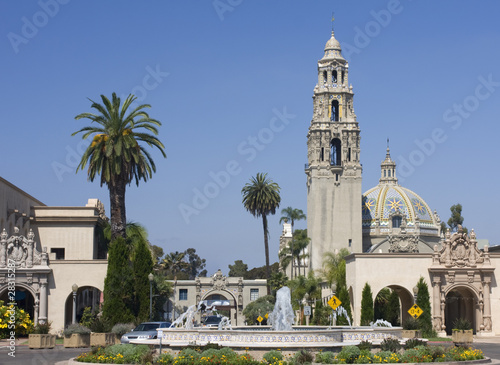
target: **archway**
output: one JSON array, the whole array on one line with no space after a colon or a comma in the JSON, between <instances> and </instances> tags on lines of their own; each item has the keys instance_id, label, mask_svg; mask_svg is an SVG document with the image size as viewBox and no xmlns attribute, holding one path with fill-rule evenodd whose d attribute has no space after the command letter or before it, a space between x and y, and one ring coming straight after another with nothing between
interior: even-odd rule
<instances>
[{"instance_id":1,"label":"archway","mask_svg":"<svg viewBox=\"0 0 500 365\"><path fill-rule=\"evenodd\" d=\"M84 309L87 307L91 308L92 312L96 312L100 310L101 296L101 291L95 287L89 286L83 286L85 287L78 288L76 298L76 322L79 322L83 314ZM73 305L73 292L70 292L66 299L65 306L65 321L64 319L65 326L72 323Z\"/></svg>"},{"instance_id":2,"label":"archway","mask_svg":"<svg viewBox=\"0 0 500 365\"><path fill-rule=\"evenodd\" d=\"M217 291L217 292L212 291L206 296L201 300L206 301L207 306L214 305L218 313L227 317L230 319L232 324L237 324L238 318L237 304L235 299L230 293Z\"/></svg>"},{"instance_id":3,"label":"archway","mask_svg":"<svg viewBox=\"0 0 500 365\"><path fill-rule=\"evenodd\" d=\"M476 312L475 304L477 299L475 293L467 287L457 287L446 293L445 320L446 331L447 335L451 335L454 322L459 318L467 319L471 324L475 335L476 332Z\"/></svg>"},{"instance_id":4,"label":"archway","mask_svg":"<svg viewBox=\"0 0 500 365\"><path fill-rule=\"evenodd\" d=\"M16 284L15 293L15 300L18 309L22 309L29 314L31 320L34 321L35 319L35 300L33 295L30 290L23 287L21 287ZM4 305L8 305L11 301L9 298L8 291L4 290L0 295L0 300L4 302Z\"/></svg>"}]
</instances>

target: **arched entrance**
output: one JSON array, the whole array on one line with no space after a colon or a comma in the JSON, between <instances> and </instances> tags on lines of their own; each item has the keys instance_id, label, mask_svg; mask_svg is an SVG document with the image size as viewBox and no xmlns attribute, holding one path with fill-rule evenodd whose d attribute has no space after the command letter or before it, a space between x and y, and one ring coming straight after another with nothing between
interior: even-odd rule
<instances>
[{"instance_id":1,"label":"arched entrance","mask_svg":"<svg viewBox=\"0 0 500 365\"><path fill-rule=\"evenodd\" d=\"M477 301L476 295L469 288L463 287L458 287L448 292L446 296L445 321L446 331L447 335L451 335L454 323L458 318L467 319L471 324L475 335L476 332L475 309L475 304Z\"/></svg>"},{"instance_id":2,"label":"arched entrance","mask_svg":"<svg viewBox=\"0 0 500 365\"><path fill-rule=\"evenodd\" d=\"M100 310L101 296L101 291L95 287L87 286L83 286L85 287L78 288L76 298L76 322L79 322L82 317L85 308L90 306L92 312L96 312ZM66 299L65 306L65 318L64 322L66 327L67 325L72 323L73 307L73 292L70 292Z\"/></svg>"},{"instance_id":3,"label":"arched entrance","mask_svg":"<svg viewBox=\"0 0 500 365\"><path fill-rule=\"evenodd\" d=\"M33 295L30 290L20 286L16 285L15 292L15 300L18 309L22 309L29 314L31 320L35 322L35 300ZM7 289L0 294L0 300L4 302L4 305L8 305L11 301L9 298Z\"/></svg>"},{"instance_id":4,"label":"arched entrance","mask_svg":"<svg viewBox=\"0 0 500 365\"><path fill-rule=\"evenodd\" d=\"M208 295L202 300L206 301L207 306L215 306L218 313L225 316L229 318L233 324L237 322L237 311L236 302L232 296L228 293L222 292L213 292Z\"/></svg>"}]
</instances>

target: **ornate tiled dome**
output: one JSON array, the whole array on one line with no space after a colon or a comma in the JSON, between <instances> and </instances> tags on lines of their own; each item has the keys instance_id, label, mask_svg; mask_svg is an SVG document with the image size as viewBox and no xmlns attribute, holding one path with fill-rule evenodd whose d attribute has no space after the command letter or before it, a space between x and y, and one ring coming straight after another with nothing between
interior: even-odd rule
<instances>
[{"instance_id":1,"label":"ornate tiled dome","mask_svg":"<svg viewBox=\"0 0 500 365\"><path fill-rule=\"evenodd\" d=\"M373 226L378 218L380 226L388 226L392 215L398 212L405 216L408 227L415 226L415 221L419 220L421 227L436 227L437 225L431 210L427 204L422 198L412 191L395 184L380 184L364 193L362 199L363 203L362 216L363 227Z\"/></svg>"},{"instance_id":2,"label":"ornate tiled dome","mask_svg":"<svg viewBox=\"0 0 500 365\"><path fill-rule=\"evenodd\" d=\"M336 39L334 36L334 32L332 30L332 33L331 37L327 42L325 46L324 53L322 60L327 60L336 59L341 60L345 62L345 60L342 55L341 52L341 48L340 44Z\"/></svg>"},{"instance_id":3,"label":"ornate tiled dome","mask_svg":"<svg viewBox=\"0 0 500 365\"><path fill-rule=\"evenodd\" d=\"M333 31L331 37L327 42L325 46L325 51L330 50L339 50L340 52L341 48L340 43L335 39Z\"/></svg>"},{"instance_id":4,"label":"ornate tiled dome","mask_svg":"<svg viewBox=\"0 0 500 365\"><path fill-rule=\"evenodd\" d=\"M381 164L381 177L377 186L364 193L362 197L362 225L365 232L370 232L370 234L385 234L389 232L386 228L390 228L392 220L394 216L400 216L409 232L414 232L417 230L422 234L439 235L440 221L436 214L432 212L427 203L418 195L414 192L399 185L396 175L396 163L391 159L389 148L387 148L386 158ZM373 227L378 227L378 232L372 231Z\"/></svg>"}]
</instances>

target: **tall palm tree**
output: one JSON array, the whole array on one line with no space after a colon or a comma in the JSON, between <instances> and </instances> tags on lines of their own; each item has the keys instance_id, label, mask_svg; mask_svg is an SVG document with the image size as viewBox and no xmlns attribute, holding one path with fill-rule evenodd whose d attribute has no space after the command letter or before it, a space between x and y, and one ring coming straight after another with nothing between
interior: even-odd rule
<instances>
[{"instance_id":1,"label":"tall palm tree","mask_svg":"<svg viewBox=\"0 0 500 365\"><path fill-rule=\"evenodd\" d=\"M158 121L151 118L143 109L151 107L147 104L140 105L129 112L128 109L137 98L132 94L128 96L122 104L119 97L113 92L111 101L105 96L101 94L102 105L91 100L91 107L99 113L84 113L77 115L75 119L89 119L97 125L87 126L72 134L84 133L81 138L85 139L93 135L92 141L84 153L77 168L83 170L88 163L87 175L89 180L93 181L99 174L101 186L107 185L110 195L111 225L111 239L114 240L117 236L126 237L126 225L125 194L126 186L134 180L138 186L141 179L147 181L156 170L156 166L150 154L140 142L156 148L166 157L163 143L157 138L158 132L157 127L162 124Z\"/></svg>"},{"instance_id":2,"label":"tall palm tree","mask_svg":"<svg viewBox=\"0 0 500 365\"><path fill-rule=\"evenodd\" d=\"M294 225L295 221L302 220L306 219L306 216L302 210L300 209L293 208L289 206L289 207L282 209L281 213L282 215L279 222L280 224L284 222L285 221L290 221L292 230L292 235L293 237L293 233Z\"/></svg>"},{"instance_id":3,"label":"tall palm tree","mask_svg":"<svg viewBox=\"0 0 500 365\"><path fill-rule=\"evenodd\" d=\"M335 284L338 287L343 284L344 284L345 278L342 277L345 272L341 269L343 265L345 268L345 257L350 254L349 250L345 248L341 248L339 252L326 252L324 255L322 269L320 272L321 275L331 287Z\"/></svg>"},{"instance_id":4,"label":"tall palm tree","mask_svg":"<svg viewBox=\"0 0 500 365\"><path fill-rule=\"evenodd\" d=\"M257 173L256 176L251 178L249 183L246 184L242 189L243 198L242 202L246 210L250 212L255 217L262 217L263 228L264 232L264 238L266 265L266 279L270 278L269 250L268 241L268 227L267 216L270 214L274 215L281 201L279 185L268 178L266 173ZM270 295L270 287L268 284L267 289Z\"/></svg>"},{"instance_id":5,"label":"tall palm tree","mask_svg":"<svg viewBox=\"0 0 500 365\"><path fill-rule=\"evenodd\" d=\"M175 305L176 305L175 301L177 278L177 273L186 268L187 268L188 264L184 260L186 253L184 252L180 252L176 251L168 254L165 257L162 261L161 265L164 269L169 271L172 273L174 282L173 292L172 299L172 320L175 320Z\"/></svg>"},{"instance_id":6,"label":"tall palm tree","mask_svg":"<svg viewBox=\"0 0 500 365\"><path fill-rule=\"evenodd\" d=\"M301 263L303 260L309 256L304 250L309 246L310 239L307 235L307 229L302 230L298 230L294 232L293 238L293 242L295 259L297 263L299 276L300 275ZM305 265L304 267L304 276L305 274Z\"/></svg>"},{"instance_id":7,"label":"tall palm tree","mask_svg":"<svg viewBox=\"0 0 500 365\"><path fill-rule=\"evenodd\" d=\"M290 254L292 254L292 258L291 262L292 266L292 274L296 269L296 262L293 257L297 256L292 253L294 250L296 245L294 243L295 238L294 231L294 225L295 221L306 219L306 216L301 209L293 208L289 206L289 207L282 209L281 213L282 215L279 222L280 224L284 222L290 222L291 224L292 241L289 247L291 249ZM300 274L300 267L299 269L299 276Z\"/></svg>"}]
</instances>

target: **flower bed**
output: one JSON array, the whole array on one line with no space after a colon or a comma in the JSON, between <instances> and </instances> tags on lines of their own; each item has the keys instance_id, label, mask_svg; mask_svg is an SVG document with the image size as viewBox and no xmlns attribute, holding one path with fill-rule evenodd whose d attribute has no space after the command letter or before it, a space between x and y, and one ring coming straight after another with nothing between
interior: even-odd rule
<instances>
[{"instance_id":1,"label":"flower bed","mask_svg":"<svg viewBox=\"0 0 500 365\"><path fill-rule=\"evenodd\" d=\"M483 359L483 354L481 350L458 347L445 348L434 346L419 346L409 349L395 352L387 351L372 352L367 349L360 350L357 346L346 346L338 353L328 352L320 352L315 355L307 351L299 351L293 356L286 358L278 351L274 350L265 354L262 361L255 360L248 354L239 354L229 348L216 349L210 348L203 351L186 348L173 357L170 353L159 356L154 356L152 351L145 345L136 346L128 344L111 346L104 348L99 348L79 356L75 360L81 362L127 364L162 364L173 365L224 364L247 365L267 364L280 365L295 365L313 362L327 364L366 364L438 362L465 361Z\"/></svg>"}]
</instances>

